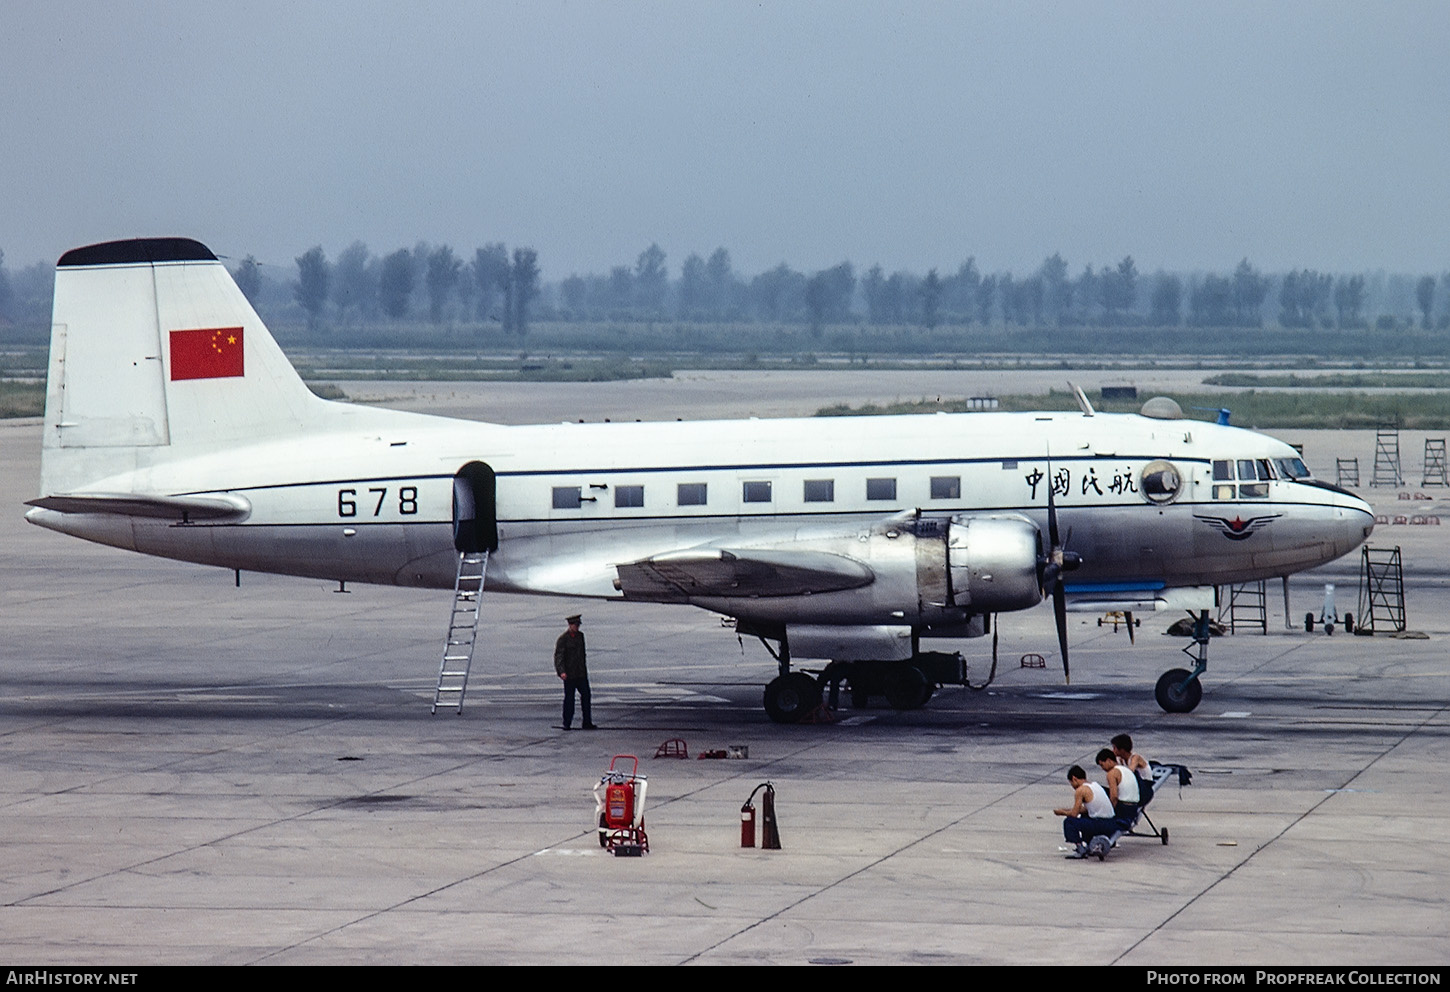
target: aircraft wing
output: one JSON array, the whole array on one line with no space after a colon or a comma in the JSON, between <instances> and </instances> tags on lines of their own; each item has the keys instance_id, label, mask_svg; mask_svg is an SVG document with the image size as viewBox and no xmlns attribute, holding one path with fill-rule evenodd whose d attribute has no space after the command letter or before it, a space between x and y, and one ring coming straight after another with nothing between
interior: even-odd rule
<instances>
[{"instance_id":1,"label":"aircraft wing","mask_svg":"<svg viewBox=\"0 0 1450 992\"><path fill-rule=\"evenodd\" d=\"M660 602L686 602L695 597L771 597L821 593L856 588L870 584L876 577L870 568L858 560L828 552L809 550L778 551L759 549L691 549L661 554L617 566L617 586L626 598Z\"/></svg>"},{"instance_id":2,"label":"aircraft wing","mask_svg":"<svg viewBox=\"0 0 1450 992\"><path fill-rule=\"evenodd\" d=\"M251 512L251 503L238 495L171 496L124 493L72 493L43 497L28 501L26 505L71 514L104 514L183 521L215 521L244 519Z\"/></svg>"}]
</instances>

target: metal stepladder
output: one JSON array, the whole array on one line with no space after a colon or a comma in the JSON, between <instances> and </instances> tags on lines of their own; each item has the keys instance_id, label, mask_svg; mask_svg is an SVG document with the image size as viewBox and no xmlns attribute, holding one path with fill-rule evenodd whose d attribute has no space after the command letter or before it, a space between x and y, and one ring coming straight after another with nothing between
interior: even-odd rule
<instances>
[{"instance_id":1,"label":"metal stepladder","mask_svg":"<svg viewBox=\"0 0 1450 992\"><path fill-rule=\"evenodd\" d=\"M1450 470L1447 470L1446 438L1426 438L1424 452L1424 468L1422 485L1426 487L1435 486L1450 486Z\"/></svg>"},{"instance_id":2,"label":"metal stepladder","mask_svg":"<svg viewBox=\"0 0 1450 992\"><path fill-rule=\"evenodd\" d=\"M476 552L460 552L451 618L443 650L437 687L431 713L436 714L440 706L453 708L461 714L476 640L481 608L481 601L489 552L484 550Z\"/></svg>"},{"instance_id":3,"label":"metal stepladder","mask_svg":"<svg viewBox=\"0 0 1450 992\"><path fill-rule=\"evenodd\" d=\"M1376 432L1376 448L1371 487L1396 487L1405 485L1401 467L1399 437L1399 428L1397 423L1379 425Z\"/></svg>"},{"instance_id":4,"label":"metal stepladder","mask_svg":"<svg viewBox=\"0 0 1450 992\"><path fill-rule=\"evenodd\" d=\"M1406 619L1402 558L1400 547L1386 549L1364 546L1362 550L1362 559L1357 622L1360 631L1375 633L1386 630L1397 632L1406 631Z\"/></svg>"},{"instance_id":5,"label":"metal stepladder","mask_svg":"<svg viewBox=\"0 0 1450 992\"><path fill-rule=\"evenodd\" d=\"M1219 623L1227 622L1230 633L1236 633L1238 626L1259 629L1261 633L1267 634L1268 628L1266 605L1266 580L1259 580L1227 586L1227 602L1221 594L1218 618Z\"/></svg>"}]
</instances>

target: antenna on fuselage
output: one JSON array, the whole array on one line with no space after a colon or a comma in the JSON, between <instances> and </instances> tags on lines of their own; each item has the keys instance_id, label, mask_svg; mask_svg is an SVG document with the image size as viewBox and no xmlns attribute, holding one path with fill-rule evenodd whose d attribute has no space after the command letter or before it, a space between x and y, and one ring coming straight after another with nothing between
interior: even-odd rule
<instances>
[{"instance_id":1,"label":"antenna on fuselage","mask_svg":"<svg viewBox=\"0 0 1450 992\"><path fill-rule=\"evenodd\" d=\"M1068 386L1073 393L1084 416L1089 417L1095 416L1095 411L1083 390L1069 381Z\"/></svg>"},{"instance_id":2,"label":"antenna on fuselage","mask_svg":"<svg viewBox=\"0 0 1450 992\"><path fill-rule=\"evenodd\" d=\"M1192 407L1192 409L1217 413L1217 424L1221 426L1229 426L1230 422L1231 410L1228 408L1215 408Z\"/></svg>"}]
</instances>

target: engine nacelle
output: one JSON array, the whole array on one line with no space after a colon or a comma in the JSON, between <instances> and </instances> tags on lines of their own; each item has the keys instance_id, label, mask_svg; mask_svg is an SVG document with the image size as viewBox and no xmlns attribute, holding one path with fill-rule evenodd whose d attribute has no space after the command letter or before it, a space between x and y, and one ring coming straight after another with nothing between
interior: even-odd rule
<instances>
[{"instance_id":1,"label":"engine nacelle","mask_svg":"<svg viewBox=\"0 0 1450 992\"><path fill-rule=\"evenodd\" d=\"M737 618L758 633L803 625L860 628L905 628L922 634L960 630L981 615L1027 609L1043 600L1037 571L1042 540L1035 524L1024 516L1009 514L940 518L905 514L856 529L792 534L794 539L754 551L747 549L731 552L731 561L750 562L774 583L745 572L739 582L706 584L706 573L696 574L688 594L678 599ZM838 560L852 562L865 578L818 589L789 589L802 579L782 566ZM625 592L635 598L653 598L653 589L622 569ZM649 561L659 568L678 564L673 556ZM673 587L683 587L686 579L676 577Z\"/></svg>"},{"instance_id":2,"label":"engine nacelle","mask_svg":"<svg viewBox=\"0 0 1450 992\"><path fill-rule=\"evenodd\" d=\"M968 608L975 613L1002 612L1024 609L1038 604L1043 598L1038 575L1038 564L1042 551L1041 533L1031 521L1019 515L953 517L947 529L947 554L950 600L955 606Z\"/></svg>"}]
</instances>

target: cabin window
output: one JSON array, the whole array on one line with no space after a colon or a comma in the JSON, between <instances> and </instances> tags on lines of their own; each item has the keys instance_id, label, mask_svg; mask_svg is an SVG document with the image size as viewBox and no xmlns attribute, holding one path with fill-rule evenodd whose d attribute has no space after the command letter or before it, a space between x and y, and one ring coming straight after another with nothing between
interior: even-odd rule
<instances>
[{"instance_id":1,"label":"cabin window","mask_svg":"<svg viewBox=\"0 0 1450 992\"><path fill-rule=\"evenodd\" d=\"M552 488L552 505L554 509L580 509L582 502L582 492L580 486L562 486Z\"/></svg>"},{"instance_id":2,"label":"cabin window","mask_svg":"<svg viewBox=\"0 0 1450 992\"><path fill-rule=\"evenodd\" d=\"M707 483L680 483L677 487L677 506L701 506L707 503Z\"/></svg>"},{"instance_id":3,"label":"cabin window","mask_svg":"<svg viewBox=\"0 0 1450 992\"><path fill-rule=\"evenodd\" d=\"M828 479L820 480L805 480L803 486L803 500L808 503L819 502L834 502L834 480Z\"/></svg>"},{"instance_id":4,"label":"cabin window","mask_svg":"<svg viewBox=\"0 0 1450 992\"><path fill-rule=\"evenodd\" d=\"M768 481L748 481L743 483L742 492L742 500L747 503L769 503L772 498L772 483Z\"/></svg>"},{"instance_id":5,"label":"cabin window","mask_svg":"<svg viewBox=\"0 0 1450 992\"><path fill-rule=\"evenodd\" d=\"M896 478L872 478L866 480L866 499L875 501L896 500Z\"/></svg>"},{"instance_id":6,"label":"cabin window","mask_svg":"<svg viewBox=\"0 0 1450 992\"><path fill-rule=\"evenodd\" d=\"M644 485L625 485L615 487L615 506L622 508L642 508L644 504Z\"/></svg>"},{"instance_id":7,"label":"cabin window","mask_svg":"<svg viewBox=\"0 0 1450 992\"><path fill-rule=\"evenodd\" d=\"M959 499L961 494L960 477L932 477L930 483L930 499Z\"/></svg>"}]
</instances>

